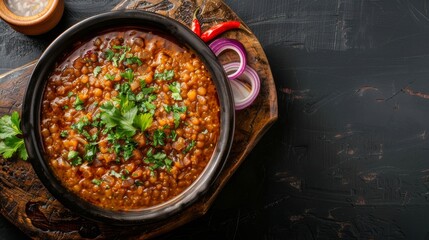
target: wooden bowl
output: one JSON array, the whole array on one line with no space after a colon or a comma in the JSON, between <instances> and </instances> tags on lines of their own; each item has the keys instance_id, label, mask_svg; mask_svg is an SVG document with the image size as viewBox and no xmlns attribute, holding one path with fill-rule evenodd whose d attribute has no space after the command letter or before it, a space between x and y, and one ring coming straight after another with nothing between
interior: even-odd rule
<instances>
[{"instance_id":1,"label":"wooden bowl","mask_svg":"<svg viewBox=\"0 0 429 240\"><path fill-rule=\"evenodd\" d=\"M66 207L78 214L94 220L117 225L144 224L164 220L189 207L212 187L220 173L227 159L234 135L235 111L231 88L225 73L217 58L205 43L187 27L173 19L153 13L140 11L116 11L98 15L85 20L75 25L59 36L46 50L39 59L33 72L24 98L22 116L23 130L26 147L29 155L29 160L39 178L48 190ZM130 28L130 27L156 31L167 37L171 37L179 43L192 49L201 59L211 74L217 90L220 108L220 133L216 147L210 161L197 179L186 189L171 200L152 207L127 211L105 209L92 204L82 199L62 185L55 175L45 157L40 127L43 96L48 77L53 69L58 59L71 50L75 44L99 33L119 28Z\"/></svg>"},{"instance_id":2,"label":"wooden bowl","mask_svg":"<svg viewBox=\"0 0 429 240\"><path fill-rule=\"evenodd\" d=\"M48 0L47 6L40 12L34 15L30 16L20 16L11 11L6 4L5 0L0 0L0 17L6 22L14 29L17 31L27 35L38 35L46 32L50 30L57 25L61 18L64 10L64 0Z\"/></svg>"}]
</instances>

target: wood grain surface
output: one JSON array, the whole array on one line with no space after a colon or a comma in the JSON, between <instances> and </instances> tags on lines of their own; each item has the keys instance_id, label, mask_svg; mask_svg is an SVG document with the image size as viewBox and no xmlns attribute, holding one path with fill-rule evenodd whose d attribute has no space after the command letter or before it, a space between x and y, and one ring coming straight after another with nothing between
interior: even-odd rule
<instances>
[{"instance_id":1,"label":"wood grain surface","mask_svg":"<svg viewBox=\"0 0 429 240\"><path fill-rule=\"evenodd\" d=\"M231 152L222 174L213 186L213 188L192 206L176 216L166 221L148 225L125 228L120 228L106 224L96 223L82 218L76 213L71 212L50 195L37 178L29 163L18 159L0 160L0 211L5 217L16 225L25 233L32 238L37 239L57 238L78 239L87 238L91 239L116 238L122 238L143 239L155 236L178 227L206 213L216 197L228 180L237 169L258 141L277 118L277 97L274 82L266 56L256 37L241 31L231 31L222 35L225 37L239 39L244 45L248 53L248 64L256 70L261 78L262 85L260 95L252 106L236 113L236 132ZM137 9L159 13L175 19L190 27L192 15L197 7L201 8L199 17L204 30L217 23L229 20L240 20L234 12L221 0L194 1L180 0L161 0L141 1L125 0L117 5L113 10L130 9ZM15 110L20 111L23 96L32 70L34 66L34 62L0 76L0 115L7 114ZM225 54L220 57L220 61L224 63L239 59L233 54Z\"/></svg>"}]
</instances>

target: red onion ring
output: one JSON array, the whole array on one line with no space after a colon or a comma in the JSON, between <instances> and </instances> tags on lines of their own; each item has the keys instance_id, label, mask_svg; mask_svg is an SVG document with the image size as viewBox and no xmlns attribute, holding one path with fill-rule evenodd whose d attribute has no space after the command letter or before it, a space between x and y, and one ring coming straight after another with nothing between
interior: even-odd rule
<instances>
[{"instance_id":1,"label":"red onion ring","mask_svg":"<svg viewBox=\"0 0 429 240\"><path fill-rule=\"evenodd\" d=\"M230 79L231 86L233 93L235 105L236 110L241 110L247 107L253 103L259 93L260 89L260 79L257 73L254 69L247 65L246 64L244 70L241 76L237 79ZM225 65L224 64L224 68L227 74L230 72L235 71L241 67L241 64L237 62L233 62Z\"/></svg>"},{"instance_id":2,"label":"red onion ring","mask_svg":"<svg viewBox=\"0 0 429 240\"><path fill-rule=\"evenodd\" d=\"M214 40L209 46L217 57L220 53L228 49L235 51L239 56L240 58L239 66L234 73L229 74L228 77L230 79L235 79L241 75L245 70L245 67L247 63L246 56L246 52L244 48L243 44L238 41L233 39L220 38L215 40Z\"/></svg>"}]
</instances>

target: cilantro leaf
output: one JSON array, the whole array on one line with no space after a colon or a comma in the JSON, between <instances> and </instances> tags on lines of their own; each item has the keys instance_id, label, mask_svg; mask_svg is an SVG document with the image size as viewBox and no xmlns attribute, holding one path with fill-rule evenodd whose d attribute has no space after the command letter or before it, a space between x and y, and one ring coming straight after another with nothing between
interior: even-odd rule
<instances>
[{"instance_id":1,"label":"cilantro leaf","mask_svg":"<svg viewBox=\"0 0 429 240\"><path fill-rule=\"evenodd\" d=\"M98 66L94 68L93 73L94 77L97 77L98 75L101 71L101 67L99 66Z\"/></svg>"},{"instance_id":2,"label":"cilantro leaf","mask_svg":"<svg viewBox=\"0 0 429 240\"><path fill-rule=\"evenodd\" d=\"M97 143L92 143L85 145L85 151L84 160L89 161L87 162L92 162L96 155L97 151Z\"/></svg>"},{"instance_id":3,"label":"cilantro leaf","mask_svg":"<svg viewBox=\"0 0 429 240\"><path fill-rule=\"evenodd\" d=\"M115 79L115 75L112 75L108 73L106 73L104 77L106 79L112 81Z\"/></svg>"},{"instance_id":4,"label":"cilantro leaf","mask_svg":"<svg viewBox=\"0 0 429 240\"><path fill-rule=\"evenodd\" d=\"M115 171L116 170L111 170L110 175L116 177L117 178L121 178L121 174Z\"/></svg>"},{"instance_id":5,"label":"cilantro leaf","mask_svg":"<svg viewBox=\"0 0 429 240\"><path fill-rule=\"evenodd\" d=\"M134 121L138 111L137 107L133 107L126 111L122 111L114 106L111 102L107 102L100 107L101 111L101 122L104 123L106 128L110 129L116 127L116 131L121 135L129 136L130 137L134 135L136 130L133 125Z\"/></svg>"},{"instance_id":6,"label":"cilantro leaf","mask_svg":"<svg viewBox=\"0 0 429 240\"><path fill-rule=\"evenodd\" d=\"M89 120L87 116L85 116L80 119L79 120L78 122L71 125L71 128L76 130L80 133L82 133L85 126L91 125L90 124Z\"/></svg>"},{"instance_id":7,"label":"cilantro leaf","mask_svg":"<svg viewBox=\"0 0 429 240\"><path fill-rule=\"evenodd\" d=\"M173 112L173 116L176 129L179 126L181 118L180 117L181 113L185 113L187 109L187 106L179 107L176 102L176 104L171 106L172 105L164 105L164 110L168 113Z\"/></svg>"},{"instance_id":8,"label":"cilantro leaf","mask_svg":"<svg viewBox=\"0 0 429 240\"><path fill-rule=\"evenodd\" d=\"M93 178L91 182L96 185L98 186L101 185L101 184L103 180L97 179L94 178L94 180Z\"/></svg>"},{"instance_id":9,"label":"cilantro leaf","mask_svg":"<svg viewBox=\"0 0 429 240\"><path fill-rule=\"evenodd\" d=\"M3 140L5 141L0 142L0 153L5 159L12 157L15 152L20 151L23 146L25 148L23 140L15 136L11 136L7 138Z\"/></svg>"},{"instance_id":10,"label":"cilantro leaf","mask_svg":"<svg viewBox=\"0 0 429 240\"><path fill-rule=\"evenodd\" d=\"M141 66L142 64L142 62L138 57L134 56L129 58L128 59L127 57L125 61L128 65L136 63L139 65L137 66Z\"/></svg>"},{"instance_id":11,"label":"cilantro leaf","mask_svg":"<svg viewBox=\"0 0 429 240\"><path fill-rule=\"evenodd\" d=\"M113 58L115 54L114 53L111 49L109 49L105 51L105 56L106 60L111 61Z\"/></svg>"},{"instance_id":12,"label":"cilantro leaf","mask_svg":"<svg viewBox=\"0 0 429 240\"><path fill-rule=\"evenodd\" d=\"M158 73L157 71L154 75L154 78L157 79L168 81L168 80L172 80L174 76L174 70L166 70L162 73Z\"/></svg>"},{"instance_id":13,"label":"cilantro leaf","mask_svg":"<svg viewBox=\"0 0 429 240\"><path fill-rule=\"evenodd\" d=\"M113 65L116 67L118 67L118 63L119 59L118 59L117 55L116 55L112 57Z\"/></svg>"},{"instance_id":14,"label":"cilantro leaf","mask_svg":"<svg viewBox=\"0 0 429 240\"><path fill-rule=\"evenodd\" d=\"M174 82L169 85L170 92L171 90L172 92L172 98L175 100L182 100L182 98L180 94L181 90L180 87L180 83L176 82Z\"/></svg>"},{"instance_id":15,"label":"cilantro leaf","mask_svg":"<svg viewBox=\"0 0 429 240\"><path fill-rule=\"evenodd\" d=\"M120 125L119 123L120 130L122 130L125 135L130 136L130 137L134 135L136 130L133 125L134 121L135 116L136 117L138 109L136 108L138 107L133 107L133 108L123 114L123 118L120 121Z\"/></svg>"},{"instance_id":16,"label":"cilantro leaf","mask_svg":"<svg viewBox=\"0 0 429 240\"><path fill-rule=\"evenodd\" d=\"M69 133L68 132L67 130L62 130L60 133L60 137L65 138L67 137Z\"/></svg>"},{"instance_id":17,"label":"cilantro leaf","mask_svg":"<svg viewBox=\"0 0 429 240\"><path fill-rule=\"evenodd\" d=\"M120 73L120 76L130 81L132 81L134 77L134 73L133 73L132 69L128 69L130 68L126 69L126 71L122 73Z\"/></svg>"},{"instance_id":18,"label":"cilantro leaf","mask_svg":"<svg viewBox=\"0 0 429 240\"><path fill-rule=\"evenodd\" d=\"M158 130L155 130L153 137L153 144L154 146L163 145L165 144L164 141L166 137L166 136L165 132L161 129L156 129Z\"/></svg>"},{"instance_id":19,"label":"cilantro leaf","mask_svg":"<svg viewBox=\"0 0 429 240\"><path fill-rule=\"evenodd\" d=\"M156 169L160 168L164 168L170 171L172 164L173 161L172 160L168 158L166 154L162 152L159 152L155 154L152 154L152 149L151 149L147 152L147 156L144 160L145 163L150 164L149 168L152 172Z\"/></svg>"},{"instance_id":20,"label":"cilantro leaf","mask_svg":"<svg viewBox=\"0 0 429 240\"><path fill-rule=\"evenodd\" d=\"M193 139L190 144L189 142L189 144L185 149L183 152L183 153L187 153L188 152L195 146L196 143Z\"/></svg>"},{"instance_id":21,"label":"cilantro leaf","mask_svg":"<svg viewBox=\"0 0 429 240\"><path fill-rule=\"evenodd\" d=\"M175 130L171 130L170 137L172 140L172 141L176 141L177 137L177 134Z\"/></svg>"},{"instance_id":22,"label":"cilantro leaf","mask_svg":"<svg viewBox=\"0 0 429 240\"><path fill-rule=\"evenodd\" d=\"M84 102L80 99L78 95L76 97L75 103L74 101L73 107L78 111L83 110L83 106Z\"/></svg>"},{"instance_id":23,"label":"cilantro leaf","mask_svg":"<svg viewBox=\"0 0 429 240\"><path fill-rule=\"evenodd\" d=\"M79 155L79 153L73 150L71 150L70 152L69 150L68 156L68 160L69 160L71 165L74 166L76 166L82 164L82 159Z\"/></svg>"},{"instance_id":24,"label":"cilantro leaf","mask_svg":"<svg viewBox=\"0 0 429 240\"><path fill-rule=\"evenodd\" d=\"M18 112L14 111L11 115L5 115L0 118L0 153L2 157L6 159L12 157L14 153L17 153L20 158L27 161L28 155L24 143L24 139L17 137L22 134L20 127L20 120Z\"/></svg>"},{"instance_id":25,"label":"cilantro leaf","mask_svg":"<svg viewBox=\"0 0 429 240\"><path fill-rule=\"evenodd\" d=\"M20 129L20 121L18 112L14 112L10 115L5 115L1 118L0 119L0 139L4 139L8 137L14 136L22 133Z\"/></svg>"},{"instance_id":26,"label":"cilantro leaf","mask_svg":"<svg viewBox=\"0 0 429 240\"><path fill-rule=\"evenodd\" d=\"M151 126L153 122L153 118L152 114L148 113L143 113L145 114L138 114L134 120L134 126L135 126L143 132Z\"/></svg>"}]
</instances>

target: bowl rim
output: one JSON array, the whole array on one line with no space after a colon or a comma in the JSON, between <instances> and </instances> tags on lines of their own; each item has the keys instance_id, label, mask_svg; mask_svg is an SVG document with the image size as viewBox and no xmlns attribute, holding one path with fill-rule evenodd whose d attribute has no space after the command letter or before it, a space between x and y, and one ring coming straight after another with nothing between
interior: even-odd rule
<instances>
[{"instance_id":1,"label":"bowl rim","mask_svg":"<svg viewBox=\"0 0 429 240\"><path fill-rule=\"evenodd\" d=\"M209 190L218 177L228 157L234 135L235 113L231 88L227 77L216 57L207 45L186 26L171 18L156 13L134 10L122 10L99 14L81 21L71 27L54 40L43 53L37 63L32 73L24 98L22 110L22 120L23 134L30 161L37 175L49 192L67 208L84 217L100 222L118 225L124 225L150 223L163 220L176 214L188 207ZM70 48L80 40L88 41L97 34L81 37L87 33L100 33L119 28L127 28L152 29L174 37L177 41L193 50L203 60L205 65L212 75L212 79L216 86L220 108L220 135L215 149L209 162L198 178L183 192L172 199L150 208L123 211L121 210L110 210L96 206L82 199L62 185L51 169L48 162L44 157L40 126L41 108L44 92L48 77L59 58L63 57L62 54L71 52Z\"/></svg>"}]
</instances>

